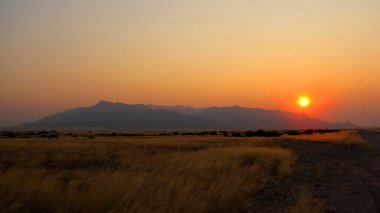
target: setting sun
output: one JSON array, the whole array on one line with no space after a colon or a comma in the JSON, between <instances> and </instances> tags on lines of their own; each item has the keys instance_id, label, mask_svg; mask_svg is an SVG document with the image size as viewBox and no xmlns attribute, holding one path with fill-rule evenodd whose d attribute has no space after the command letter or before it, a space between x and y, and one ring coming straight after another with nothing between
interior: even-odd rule
<instances>
[{"instance_id":1,"label":"setting sun","mask_svg":"<svg viewBox=\"0 0 380 213\"><path fill-rule=\"evenodd\" d=\"M305 108L309 106L311 102L309 98L305 96L300 96L302 97L299 97L297 104L298 102L298 104L301 108Z\"/></svg>"},{"instance_id":2,"label":"setting sun","mask_svg":"<svg viewBox=\"0 0 380 213\"><path fill-rule=\"evenodd\" d=\"M0 208L7 212L191 212L299 212L380 212L380 0L291 0L199 0L191 1L169 0L0 0Z\"/></svg>"}]
</instances>

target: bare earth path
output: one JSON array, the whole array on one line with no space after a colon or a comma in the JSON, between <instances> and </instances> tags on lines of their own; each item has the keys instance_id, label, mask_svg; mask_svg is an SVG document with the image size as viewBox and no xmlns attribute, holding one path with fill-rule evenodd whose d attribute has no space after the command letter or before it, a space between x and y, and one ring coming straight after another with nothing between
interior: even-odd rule
<instances>
[{"instance_id":1,"label":"bare earth path","mask_svg":"<svg viewBox=\"0 0 380 213\"><path fill-rule=\"evenodd\" d=\"M314 197L323 203L323 211L328 212L358 212L373 213L380 212L380 132L373 131L359 130L359 134L369 143L369 149L350 148L338 145L306 141L298 140L283 140L279 139L274 141L283 147L292 149L298 154L298 158L294 174L289 178L285 180L279 181L274 180L268 184L258 193L252 196L252 203L257 203L252 206L252 211L267 212L284 212L295 202L297 193L301 188L310 190L313 193Z\"/></svg>"},{"instance_id":2,"label":"bare earth path","mask_svg":"<svg viewBox=\"0 0 380 213\"><path fill-rule=\"evenodd\" d=\"M368 141L370 148L372 151L371 156L365 159L362 171L359 169L356 174L363 179L363 181L369 189L373 197L376 207L377 212L380 212L380 156L380 132L372 131L367 131L361 130L359 133L364 139Z\"/></svg>"}]
</instances>

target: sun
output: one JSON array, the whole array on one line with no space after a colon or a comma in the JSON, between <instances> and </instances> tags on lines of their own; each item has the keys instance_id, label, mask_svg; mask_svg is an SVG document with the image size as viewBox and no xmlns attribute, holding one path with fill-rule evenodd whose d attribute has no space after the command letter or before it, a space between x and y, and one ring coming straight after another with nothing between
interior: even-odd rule
<instances>
[{"instance_id":1,"label":"sun","mask_svg":"<svg viewBox=\"0 0 380 213\"><path fill-rule=\"evenodd\" d=\"M305 108L309 106L311 102L312 101L308 98L310 97L305 96L301 96L300 98L299 96L297 103L301 108Z\"/></svg>"}]
</instances>

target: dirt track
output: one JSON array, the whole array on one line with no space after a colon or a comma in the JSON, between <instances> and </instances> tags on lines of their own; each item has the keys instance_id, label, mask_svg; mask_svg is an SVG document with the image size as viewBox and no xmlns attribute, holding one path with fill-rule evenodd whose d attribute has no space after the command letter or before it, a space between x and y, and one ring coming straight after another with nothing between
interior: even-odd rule
<instances>
[{"instance_id":1,"label":"dirt track","mask_svg":"<svg viewBox=\"0 0 380 213\"><path fill-rule=\"evenodd\" d=\"M371 193L376 206L377 212L380 212L380 132L372 131L368 131L360 130L360 134L363 138L367 140L372 151L371 155L364 159L367 161L362 162L362 169L356 167L355 174L362 178L363 182L364 182Z\"/></svg>"},{"instance_id":2,"label":"dirt track","mask_svg":"<svg viewBox=\"0 0 380 213\"><path fill-rule=\"evenodd\" d=\"M274 212L282 212L295 203L295 195L302 187L311 190L316 199L322 202L324 211L329 212L374 212L372 213L380 212L380 132L359 130L359 134L369 142L369 150L361 149L353 149L346 147L337 145L298 140L287 141L283 140L276 141L281 147L293 149L298 155L294 176L280 182L275 180L266 185L259 193L254 195L254 203L260 203L252 207L253 211Z\"/></svg>"}]
</instances>

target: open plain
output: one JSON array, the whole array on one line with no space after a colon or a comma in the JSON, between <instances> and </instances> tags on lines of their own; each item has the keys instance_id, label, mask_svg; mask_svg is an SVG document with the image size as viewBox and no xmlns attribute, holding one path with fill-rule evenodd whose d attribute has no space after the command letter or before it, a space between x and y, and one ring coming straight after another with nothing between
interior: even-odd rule
<instances>
[{"instance_id":1,"label":"open plain","mask_svg":"<svg viewBox=\"0 0 380 213\"><path fill-rule=\"evenodd\" d=\"M63 132L48 131L34 132L2 132L0 140L0 207L3 212L380 212L380 194L380 132L376 130L346 130L342 131L322 132L312 131L296 133L292 132L282 133L275 136L270 135L247 137L255 134L231 132L205 132L201 133L179 132L152 133L110 132Z\"/></svg>"}]
</instances>

